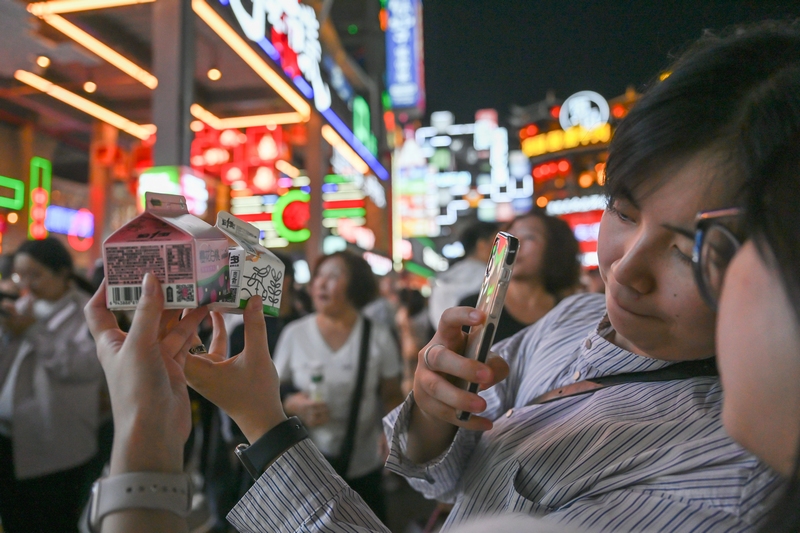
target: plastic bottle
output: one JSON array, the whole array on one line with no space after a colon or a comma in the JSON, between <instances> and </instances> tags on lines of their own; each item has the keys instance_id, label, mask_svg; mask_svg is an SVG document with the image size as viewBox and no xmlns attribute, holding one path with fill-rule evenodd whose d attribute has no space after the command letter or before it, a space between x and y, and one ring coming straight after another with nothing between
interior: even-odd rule
<instances>
[{"instance_id":1,"label":"plastic bottle","mask_svg":"<svg viewBox=\"0 0 800 533\"><path fill-rule=\"evenodd\" d=\"M311 369L311 382L309 388L309 396L312 401L319 402L325 402L325 388L323 366L320 364L316 364Z\"/></svg>"}]
</instances>

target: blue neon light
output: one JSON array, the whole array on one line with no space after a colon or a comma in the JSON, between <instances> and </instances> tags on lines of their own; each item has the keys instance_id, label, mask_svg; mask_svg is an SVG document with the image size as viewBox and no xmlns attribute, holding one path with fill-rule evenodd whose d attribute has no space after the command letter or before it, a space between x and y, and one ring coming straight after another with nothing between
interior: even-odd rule
<instances>
[{"instance_id":1,"label":"blue neon light","mask_svg":"<svg viewBox=\"0 0 800 533\"><path fill-rule=\"evenodd\" d=\"M299 189L308 194L312 193L311 192L311 187L309 186L303 186Z\"/></svg>"},{"instance_id":2,"label":"blue neon light","mask_svg":"<svg viewBox=\"0 0 800 533\"><path fill-rule=\"evenodd\" d=\"M68 235L71 233L80 238L85 238L92 237L94 233L94 217L91 213L84 211L79 214L79 211L61 206L51 205L47 207L44 224L47 230L53 233Z\"/></svg>"},{"instance_id":3,"label":"blue neon light","mask_svg":"<svg viewBox=\"0 0 800 533\"><path fill-rule=\"evenodd\" d=\"M389 179L389 174L373 154L356 138L352 132L336 114L330 108L321 112L328 122L370 167L380 179L385 180Z\"/></svg>"},{"instance_id":4,"label":"blue neon light","mask_svg":"<svg viewBox=\"0 0 800 533\"><path fill-rule=\"evenodd\" d=\"M354 150L367 164L380 179L385 180L389 179L389 173L381 164L373 154L355 137L353 133L341 119L329 108L320 112L327 121L334 129ZM265 37L257 43L272 60L279 65L281 65L281 60L280 55L271 42ZM313 89L304 78L298 76L293 79L294 84L306 98L313 99ZM229 6L229 0L219 0L222 6Z\"/></svg>"},{"instance_id":5,"label":"blue neon light","mask_svg":"<svg viewBox=\"0 0 800 533\"><path fill-rule=\"evenodd\" d=\"M299 76L295 76L292 80L297 87L308 99L312 99L314 94L313 89L303 77Z\"/></svg>"},{"instance_id":6,"label":"blue neon light","mask_svg":"<svg viewBox=\"0 0 800 533\"><path fill-rule=\"evenodd\" d=\"M338 191L338 185L334 183L324 183L321 188L323 193L333 193Z\"/></svg>"},{"instance_id":7,"label":"blue neon light","mask_svg":"<svg viewBox=\"0 0 800 533\"><path fill-rule=\"evenodd\" d=\"M281 61L280 54L270 41L266 37L257 42L257 43L271 59L280 65ZM227 2L228 0L224 0Z\"/></svg>"},{"instance_id":8,"label":"blue neon light","mask_svg":"<svg viewBox=\"0 0 800 533\"><path fill-rule=\"evenodd\" d=\"M423 108L425 99L422 68L422 55L420 34L422 30L421 17L421 5L418 0L389 0L387 7L389 16L386 34L386 69L387 87L394 108Z\"/></svg>"}]
</instances>

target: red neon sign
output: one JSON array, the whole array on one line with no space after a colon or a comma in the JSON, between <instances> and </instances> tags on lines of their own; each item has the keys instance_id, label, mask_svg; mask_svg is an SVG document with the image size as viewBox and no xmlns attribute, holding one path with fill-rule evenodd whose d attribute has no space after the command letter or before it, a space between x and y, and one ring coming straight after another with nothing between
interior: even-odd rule
<instances>
[{"instance_id":1,"label":"red neon sign","mask_svg":"<svg viewBox=\"0 0 800 533\"><path fill-rule=\"evenodd\" d=\"M275 162L279 159L289 159L288 148L283 141L283 133L281 128L255 127L246 129L244 133L234 129L219 131L205 125L203 129L197 133L191 147L191 165L195 170L210 175L219 176L223 182L230 185L241 183L253 194L274 194L278 192L278 172L275 168Z\"/></svg>"}]
</instances>

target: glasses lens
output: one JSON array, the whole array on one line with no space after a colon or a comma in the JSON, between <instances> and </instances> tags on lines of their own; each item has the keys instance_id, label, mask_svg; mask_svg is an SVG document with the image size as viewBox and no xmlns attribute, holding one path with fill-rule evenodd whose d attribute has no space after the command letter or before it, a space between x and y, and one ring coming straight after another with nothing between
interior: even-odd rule
<instances>
[{"instance_id":1,"label":"glasses lens","mask_svg":"<svg viewBox=\"0 0 800 533\"><path fill-rule=\"evenodd\" d=\"M713 300L714 306L718 302L721 291L725 272L739 247L738 241L728 229L720 225L711 225L706 231L705 237L701 250L700 261L703 281L707 290L707 294Z\"/></svg>"}]
</instances>

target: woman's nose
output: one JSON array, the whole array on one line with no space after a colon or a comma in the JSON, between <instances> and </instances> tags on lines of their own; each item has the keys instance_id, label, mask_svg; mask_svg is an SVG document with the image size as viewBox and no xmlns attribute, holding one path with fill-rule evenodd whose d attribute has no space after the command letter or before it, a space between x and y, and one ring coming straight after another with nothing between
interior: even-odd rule
<instances>
[{"instance_id":1,"label":"woman's nose","mask_svg":"<svg viewBox=\"0 0 800 533\"><path fill-rule=\"evenodd\" d=\"M647 294L655 288L655 278L653 268L657 259L645 238L638 238L632 245L626 248L622 256L612 264L612 271L615 281L621 285L628 287L641 294Z\"/></svg>"}]
</instances>

